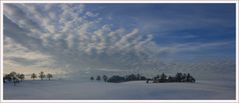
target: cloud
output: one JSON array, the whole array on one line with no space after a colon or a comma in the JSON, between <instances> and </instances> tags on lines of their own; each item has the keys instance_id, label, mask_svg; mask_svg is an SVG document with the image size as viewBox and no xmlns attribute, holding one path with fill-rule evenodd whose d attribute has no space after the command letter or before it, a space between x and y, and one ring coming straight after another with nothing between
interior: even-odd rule
<instances>
[{"instance_id":1,"label":"cloud","mask_svg":"<svg viewBox=\"0 0 239 103\"><path fill-rule=\"evenodd\" d=\"M43 70L47 72L51 71L53 73L59 72L53 67L50 65L54 64L53 59L52 61L51 56L43 54L41 52L29 50L29 49L17 43L12 39L8 37L4 37L4 58L3 56L4 62L4 67L7 69L4 69L4 73L7 73L12 71L16 71L29 74L29 73L42 71ZM53 69L54 70L49 70L49 69Z\"/></svg>"},{"instance_id":2,"label":"cloud","mask_svg":"<svg viewBox=\"0 0 239 103\"><path fill-rule=\"evenodd\" d=\"M193 52L199 50L205 50L208 48L216 48L232 44L232 42L223 41L219 42L215 42L197 43L199 42L187 43L170 44L162 46L155 42L155 35L145 33L138 27L129 27L114 26L118 23L106 23L105 19L102 19L99 14L86 8L87 5L79 4L4 4L4 68L34 68L40 70L55 70L59 72L74 73L82 73L79 75L89 75L89 73L103 73L107 72L110 73L118 71L119 72L124 72L139 71L143 73L148 71L163 70L161 69L172 67L173 61L169 63L163 63L165 55L170 55L174 54L178 55L182 52Z\"/></svg>"},{"instance_id":3,"label":"cloud","mask_svg":"<svg viewBox=\"0 0 239 103\"><path fill-rule=\"evenodd\" d=\"M92 17L96 17L98 15L91 12L87 11L86 14L87 16Z\"/></svg>"},{"instance_id":4,"label":"cloud","mask_svg":"<svg viewBox=\"0 0 239 103\"><path fill-rule=\"evenodd\" d=\"M92 17L93 14L94 13L82 10L83 8L75 7L78 5L68 5L50 4L46 5L22 4L6 4L4 10L4 35L8 38L10 38L18 43L22 46L31 50L43 53L44 54L54 56L54 60L61 59L58 61L68 63L66 62L76 61L89 62L85 64L88 64L93 61L92 59L102 59L97 57L91 58L91 56L98 55L99 57L104 54L111 56L117 55L122 56L128 53L139 52L136 50L140 48L142 49L144 45L151 41L148 37L153 38L149 36L145 38L140 35L138 35L139 31L137 28L132 28L132 31L121 28L113 30L111 26L106 24L101 24L101 21L96 18L95 20L88 20L88 18L84 18L85 14ZM51 5L53 7L59 8L61 12L57 14L56 11L51 9ZM81 57L90 59L89 61L78 60L83 58ZM54 18L56 14L62 18ZM39 7L42 7L46 9L40 10ZM60 61L64 58L67 61ZM11 47L4 46L6 49ZM22 8L30 8L26 10ZM58 28L63 28L60 30L56 29ZM99 63L95 63L95 64L103 65ZM76 58L75 61L72 57ZM35 15L30 17L29 15ZM145 51L141 51L142 53ZM113 59L116 57L112 57ZM20 11L21 13L17 12Z\"/></svg>"},{"instance_id":5,"label":"cloud","mask_svg":"<svg viewBox=\"0 0 239 103\"><path fill-rule=\"evenodd\" d=\"M161 47L159 50L159 52L163 53L167 52L165 53L176 53L183 52L196 51L200 51L200 49L206 50L207 49L214 49L219 47L219 48L223 46L229 46L235 44L235 42L233 41L221 41L219 42L200 43L188 43L174 44L170 46L171 45L164 46L166 47Z\"/></svg>"}]
</instances>

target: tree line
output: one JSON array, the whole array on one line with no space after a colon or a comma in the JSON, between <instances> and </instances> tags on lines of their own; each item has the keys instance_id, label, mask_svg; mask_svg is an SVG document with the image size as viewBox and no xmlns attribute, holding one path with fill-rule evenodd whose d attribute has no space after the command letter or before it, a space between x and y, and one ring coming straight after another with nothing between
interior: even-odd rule
<instances>
[{"instance_id":1,"label":"tree line","mask_svg":"<svg viewBox=\"0 0 239 103\"><path fill-rule=\"evenodd\" d=\"M92 77L90 77L90 80L94 80L94 79L98 81L102 80L100 79L102 78L104 82L111 82L116 83L128 81L142 80L146 80L146 77L144 76L139 75L141 74L129 74L131 75L127 75L123 77L124 76L114 75L110 77L109 77L105 75L104 74L101 78L101 76L97 76L96 78Z\"/></svg>"},{"instance_id":2,"label":"tree line","mask_svg":"<svg viewBox=\"0 0 239 103\"><path fill-rule=\"evenodd\" d=\"M21 82L25 79L25 75L20 73L17 73L13 71L13 72L8 73L10 74L5 74L3 77L3 83L11 82L10 83L12 82L14 85L15 87L16 85L16 84ZM31 78L34 80L38 77L42 80L45 78L48 78L49 81L52 77L53 79L53 75L49 73L46 75L45 76L44 72L40 72L38 76L37 75L38 74L33 73L31 74Z\"/></svg>"},{"instance_id":3,"label":"tree line","mask_svg":"<svg viewBox=\"0 0 239 103\"><path fill-rule=\"evenodd\" d=\"M160 75L158 75L150 79L147 79L146 83L149 83L149 81L153 81L151 82L156 83L171 82L190 82L194 83L196 81L194 77L190 75L192 74L188 73L179 73L181 72L175 74L177 75L174 76L167 76L167 75L163 73Z\"/></svg>"},{"instance_id":4,"label":"tree line","mask_svg":"<svg viewBox=\"0 0 239 103\"><path fill-rule=\"evenodd\" d=\"M3 83L6 83L8 81L9 82L13 82L13 83L15 87L16 83L19 83L21 80L21 82L25 79L25 75L23 74L18 73L14 72L10 72L9 74L5 74L3 77Z\"/></svg>"},{"instance_id":5,"label":"tree line","mask_svg":"<svg viewBox=\"0 0 239 103\"><path fill-rule=\"evenodd\" d=\"M50 79L53 78L53 75L49 73L45 75L44 72L40 72L38 76L37 75L38 74L33 73L31 74L31 78L34 80L38 77L42 80L45 78L48 78L48 80L52 80Z\"/></svg>"},{"instance_id":6,"label":"tree line","mask_svg":"<svg viewBox=\"0 0 239 103\"><path fill-rule=\"evenodd\" d=\"M195 78L189 73L185 74L187 73L176 73L176 75L174 76L167 76L167 75L163 73L160 75L156 75L156 76L152 78L148 78L139 74L133 74L122 76L116 75L112 75L114 76L109 77L105 75L101 76L98 76L94 78L93 76L89 78L91 79L89 80L94 80L101 81L101 79L105 82L117 83L131 81L143 80L147 82L145 83L150 83L150 81L153 83L157 83L174 82L190 82L194 83L195 82Z\"/></svg>"}]
</instances>

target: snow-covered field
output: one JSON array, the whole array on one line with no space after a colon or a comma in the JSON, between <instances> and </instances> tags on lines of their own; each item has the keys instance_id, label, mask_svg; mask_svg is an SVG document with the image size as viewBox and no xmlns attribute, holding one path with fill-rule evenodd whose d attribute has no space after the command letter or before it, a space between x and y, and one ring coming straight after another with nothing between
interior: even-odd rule
<instances>
[{"instance_id":1,"label":"snow-covered field","mask_svg":"<svg viewBox=\"0 0 239 103\"><path fill-rule=\"evenodd\" d=\"M21 100L50 99L60 99L67 100L71 99L76 100L88 99L92 100L99 99L111 99L115 100L122 99L155 99L153 100L164 99L235 99L235 82L218 82L200 81L196 83L157 83L146 84L145 81L138 81L119 83L107 83L94 81L84 82L66 80L62 80L42 81L38 80L34 81L30 80L26 80L14 87L12 83L8 83L4 84L4 100L15 100L13 99Z\"/></svg>"}]
</instances>

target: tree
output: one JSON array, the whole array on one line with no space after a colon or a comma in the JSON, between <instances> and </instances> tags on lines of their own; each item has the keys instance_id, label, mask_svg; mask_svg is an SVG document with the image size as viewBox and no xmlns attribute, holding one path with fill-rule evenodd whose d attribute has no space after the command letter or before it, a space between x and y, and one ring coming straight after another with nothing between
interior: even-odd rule
<instances>
[{"instance_id":1,"label":"tree","mask_svg":"<svg viewBox=\"0 0 239 103\"><path fill-rule=\"evenodd\" d=\"M192 76L188 73L186 77L186 81L189 82L190 82L191 77Z\"/></svg>"},{"instance_id":2,"label":"tree","mask_svg":"<svg viewBox=\"0 0 239 103\"><path fill-rule=\"evenodd\" d=\"M137 74L136 77L137 80L140 80L141 79L141 75L139 74Z\"/></svg>"},{"instance_id":3,"label":"tree","mask_svg":"<svg viewBox=\"0 0 239 103\"><path fill-rule=\"evenodd\" d=\"M189 82L195 82L195 78L193 77L188 73L186 77L186 81Z\"/></svg>"},{"instance_id":4,"label":"tree","mask_svg":"<svg viewBox=\"0 0 239 103\"><path fill-rule=\"evenodd\" d=\"M191 82L195 83L196 82L195 78L192 77L192 78Z\"/></svg>"},{"instance_id":5,"label":"tree","mask_svg":"<svg viewBox=\"0 0 239 103\"><path fill-rule=\"evenodd\" d=\"M135 74L131 74L127 76L126 77L126 81L138 80L137 79L137 78Z\"/></svg>"},{"instance_id":6,"label":"tree","mask_svg":"<svg viewBox=\"0 0 239 103\"><path fill-rule=\"evenodd\" d=\"M37 79L37 76L34 72L33 74L32 72L31 77L34 81L35 79L36 77Z\"/></svg>"},{"instance_id":7,"label":"tree","mask_svg":"<svg viewBox=\"0 0 239 103\"><path fill-rule=\"evenodd\" d=\"M90 80L94 80L94 77L90 77Z\"/></svg>"},{"instance_id":8,"label":"tree","mask_svg":"<svg viewBox=\"0 0 239 103\"><path fill-rule=\"evenodd\" d=\"M146 77L145 76L141 76L140 79L141 80L146 80Z\"/></svg>"},{"instance_id":9,"label":"tree","mask_svg":"<svg viewBox=\"0 0 239 103\"><path fill-rule=\"evenodd\" d=\"M153 83L158 83L159 81L158 82L158 77L156 76L157 77L153 77Z\"/></svg>"},{"instance_id":10,"label":"tree","mask_svg":"<svg viewBox=\"0 0 239 103\"><path fill-rule=\"evenodd\" d=\"M18 73L17 72L16 77L20 78L20 75L22 75Z\"/></svg>"},{"instance_id":11,"label":"tree","mask_svg":"<svg viewBox=\"0 0 239 103\"><path fill-rule=\"evenodd\" d=\"M47 75L48 80L49 80L54 77L53 76L53 75L49 73Z\"/></svg>"},{"instance_id":12,"label":"tree","mask_svg":"<svg viewBox=\"0 0 239 103\"><path fill-rule=\"evenodd\" d=\"M105 83L106 82L108 78L106 75L103 75L103 79Z\"/></svg>"},{"instance_id":13,"label":"tree","mask_svg":"<svg viewBox=\"0 0 239 103\"><path fill-rule=\"evenodd\" d=\"M125 78L117 75L114 75L108 79L107 82L118 83L126 81Z\"/></svg>"},{"instance_id":14,"label":"tree","mask_svg":"<svg viewBox=\"0 0 239 103\"><path fill-rule=\"evenodd\" d=\"M13 81L12 80L12 76L11 78L10 74L6 74L4 77L4 79L8 81L9 82Z\"/></svg>"},{"instance_id":15,"label":"tree","mask_svg":"<svg viewBox=\"0 0 239 103\"><path fill-rule=\"evenodd\" d=\"M155 79L159 79L160 77L158 74L155 78Z\"/></svg>"},{"instance_id":16,"label":"tree","mask_svg":"<svg viewBox=\"0 0 239 103\"><path fill-rule=\"evenodd\" d=\"M177 73L176 76L176 80L177 82L181 82L182 80L182 73Z\"/></svg>"},{"instance_id":17,"label":"tree","mask_svg":"<svg viewBox=\"0 0 239 103\"><path fill-rule=\"evenodd\" d=\"M21 81L25 79L25 75L24 74L20 74L19 77L21 80Z\"/></svg>"},{"instance_id":18,"label":"tree","mask_svg":"<svg viewBox=\"0 0 239 103\"><path fill-rule=\"evenodd\" d=\"M160 82L166 82L167 77L163 72L160 77Z\"/></svg>"},{"instance_id":19,"label":"tree","mask_svg":"<svg viewBox=\"0 0 239 103\"><path fill-rule=\"evenodd\" d=\"M44 77L45 79L45 75L44 72L41 71L39 74L39 79L40 77L42 81Z\"/></svg>"},{"instance_id":20,"label":"tree","mask_svg":"<svg viewBox=\"0 0 239 103\"><path fill-rule=\"evenodd\" d=\"M18 83L19 83L18 76L17 78L17 73L13 71L14 72L9 73L9 75L11 79L11 80L14 84L15 87L17 82Z\"/></svg>"},{"instance_id":21,"label":"tree","mask_svg":"<svg viewBox=\"0 0 239 103\"><path fill-rule=\"evenodd\" d=\"M170 75L168 78L168 82L173 82L173 79Z\"/></svg>"},{"instance_id":22,"label":"tree","mask_svg":"<svg viewBox=\"0 0 239 103\"><path fill-rule=\"evenodd\" d=\"M183 73L182 78L182 82L186 82L187 80L186 79L186 75L187 74Z\"/></svg>"},{"instance_id":23,"label":"tree","mask_svg":"<svg viewBox=\"0 0 239 103\"><path fill-rule=\"evenodd\" d=\"M19 80L17 76L14 76L13 79L14 86L16 86L16 83L19 83Z\"/></svg>"},{"instance_id":24,"label":"tree","mask_svg":"<svg viewBox=\"0 0 239 103\"><path fill-rule=\"evenodd\" d=\"M6 75L4 75L3 78L3 83L6 83Z\"/></svg>"},{"instance_id":25,"label":"tree","mask_svg":"<svg viewBox=\"0 0 239 103\"><path fill-rule=\"evenodd\" d=\"M9 75L11 78L12 79L17 76L17 73L13 71L14 72L9 73Z\"/></svg>"},{"instance_id":26,"label":"tree","mask_svg":"<svg viewBox=\"0 0 239 103\"><path fill-rule=\"evenodd\" d=\"M96 80L100 81L101 79L101 77L99 76L97 76Z\"/></svg>"}]
</instances>

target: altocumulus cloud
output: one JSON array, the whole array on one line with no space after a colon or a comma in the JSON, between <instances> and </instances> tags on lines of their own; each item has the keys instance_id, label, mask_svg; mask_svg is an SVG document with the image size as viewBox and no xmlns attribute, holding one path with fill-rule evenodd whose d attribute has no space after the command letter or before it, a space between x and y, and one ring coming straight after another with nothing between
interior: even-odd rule
<instances>
[{"instance_id":1,"label":"altocumulus cloud","mask_svg":"<svg viewBox=\"0 0 239 103\"><path fill-rule=\"evenodd\" d=\"M179 71L193 72L194 70L201 71L208 70L214 72L211 69L203 66L212 64L202 63L202 62L194 64L181 63L177 63L170 61L163 61L169 55L179 55L183 52L192 52L197 51L203 48L206 49L215 48L232 44L234 42L211 42L202 44L200 43L180 43L173 45L160 46L154 39L155 35L144 33L137 27L131 27L129 28L117 26L118 24L114 22L110 23L104 23L108 19L103 18L96 12L87 9L88 4L9 4L4 4L4 71L8 72L12 70L26 72L28 69L30 74L33 71L40 71L42 70L68 74L75 73L81 75L79 76L98 74L134 72L136 71L140 73L152 73L155 71L163 71L171 73ZM226 61L213 63L213 68L222 70L222 66L226 68L229 66L233 69L233 61L227 60ZM126 21L124 25L128 25Z\"/></svg>"}]
</instances>

